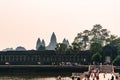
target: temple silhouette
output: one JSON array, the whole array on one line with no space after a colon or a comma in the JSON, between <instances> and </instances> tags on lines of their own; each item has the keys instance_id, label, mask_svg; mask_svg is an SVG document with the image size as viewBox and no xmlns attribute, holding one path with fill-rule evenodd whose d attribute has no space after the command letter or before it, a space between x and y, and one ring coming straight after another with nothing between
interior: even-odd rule
<instances>
[{"instance_id":1,"label":"temple silhouette","mask_svg":"<svg viewBox=\"0 0 120 80\"><path fill-rule=\"evenodd\" d=\"M45 45L45 42L43 38L41 42L40 38L38 38L36 45L36 50L40 49L38 48L42 46L43 48L44 46L46 50L55 50L57 43L57 39L55 33L53 32L51 36L50 42L48 46ZM62 43L67 45L68 48L69 46L69 41L68 40L64 38Z\"/></svg>"}]
</instances>

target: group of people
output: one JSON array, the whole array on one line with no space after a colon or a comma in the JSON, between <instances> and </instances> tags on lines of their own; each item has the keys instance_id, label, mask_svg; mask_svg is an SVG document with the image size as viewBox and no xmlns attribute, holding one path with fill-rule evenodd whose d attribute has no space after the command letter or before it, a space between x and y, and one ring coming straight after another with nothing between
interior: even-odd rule
<instances>
[{"instance_id":1,"label":"group of people","mask_svg":"<svg viewBox=\"0 0 120 80\"><path fill-rule=\"evenodd\" d=\"M102 80L100 79L105 80L119 80L118 77L118 75L111 73L100 73L99 69L97 68L93 69L89 70L91 71L86 72L84 78L82 79L79 77L72 76L71 79L74 80ZM64 80L60 78L62 77L61 76L59 76L58 75L57 80Z\"/></svg>"},{"instance_id":2,"label":"group of people","mask_svg":"<svg viewBox=\"0 0 120 80\"><path fill-rule=\"evenodd\" d=\"M91 77L93 80L99 80L99 69L97 67L96 69L92 69L87 73L85 75L85 80L90 80Z\"/></svg>"},{"instance_id":3,"label":"group of people","mask_svg":"<svg viewBox=\"0 0 120 80\"><path fill-rule=\"evenodd\" d=\"M80 77L78 77L75 79L75 77L72 77L72 80L77 80L81 80Z\"/></svg>"},{"instance_id":4,"label":"group of people","mask_svg":"<svg viewBox=\"0 0 120 80\"><path fill-rule=\"evenodd\" d=\"M90 71L89 70L88 74L85 74L85 76L84 80L99 80L99 77L102 77L99 75L101 75L99 71L99 69L95 69ZM112 73L108 74L109 73L103 73L103 80L118 80L118 76L117 76ZM112 76L108 78L108 75ZM107 77L106 78L106 76L107 76Z\"/></svg>"},{"instance_id":5,"label":"group of people","mask_svg":"<svg viewBox=\"0 0 120 80\"><path fill-rule=\"evenodd\" d=\"M118 80L118 76L117 75L113 75L113 73L111 73L111 78L109 79L108 77L108 80ZM106 77L106 73L103 74L104 78Z\"/></svg>"}]
</instances>

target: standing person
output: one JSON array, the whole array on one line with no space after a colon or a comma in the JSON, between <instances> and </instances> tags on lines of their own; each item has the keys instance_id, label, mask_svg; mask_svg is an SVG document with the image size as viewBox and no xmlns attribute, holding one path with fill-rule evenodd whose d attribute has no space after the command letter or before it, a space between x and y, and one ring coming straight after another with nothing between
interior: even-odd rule
<instances>
[{"instance_id":1,"label":"standing person","mask_svg":"<svg viewBox=\"0 0 120 80\"><path fill-rule=\"evenodd\" d=\"M114 80L114 76L112 74L111 80Z\"/></svg>"},{"instance_id":2,"label":"standing person","mask_svg":"<svg viewBox=\"0 0 120 80\"><path fill-rule=\"evenodd\" d=\"M72 80L74 80L74 76L72 76Z\"/></svg>"},{"instance_id":3,"label":"standing person","mask_svg":"<svg viewBox=\"0 0 120 80\"><path fill-rule=\"evenodd\" d=\"M57 80L61 80L61 76L59 76L58 75Z\"/></svg>"},{"instance_id":4,"label":"standing person","mask_svg":"<svg viewBox=\"0 0 120 80\"><path fill-rule=\"evenodd\" d=\"M96 80L99 80L99 72L97 72L96 75Z\"/></svg>"},{"instance_id":5,"label":"standing person","mask_svg":"<svg viewBox=\"0 0 120 80\"><path fill-rule=\"evenodd\" d=\"M99 75L97 75L96 78L96 80L99 80Z\"/></svg>"},{"instance_id":6,"label":"standing person","mask_svg":"<svg viewBox=\"0 0 120 80\"><path fill-rule=\"evenodd\" d=\"M116 80L118 80L118 76L116 76Z\"/></svg>"},{"instance_id":7,"label":"standing person","mask_svg":"<svg viewBox=\"0 0 120 80\"><path fill-rule=\"evenodd\" d=\"M77 79L78 80L80 80L79 76Z\"/></svg>"},{"instance_id":8,"label":"standing person","mask_svg":"<svg viewBox=\"0 0 120 80\"><path fill-rule=\"evenodd\" d=\"M103 75L105 79L105 72Z\"/></svg>"}]
</instances>

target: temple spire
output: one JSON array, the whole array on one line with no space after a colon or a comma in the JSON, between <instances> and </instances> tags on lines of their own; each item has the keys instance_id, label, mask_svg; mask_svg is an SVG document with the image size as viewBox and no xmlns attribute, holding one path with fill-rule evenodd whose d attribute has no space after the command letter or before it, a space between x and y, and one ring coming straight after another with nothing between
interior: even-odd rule
<instances>
[{"instance_id":1,"label":"temple spire","mask_svg":"<svg viewBox=\"0 0 120 80\"><path fill-rule=\"evenodd\" d=\"M51 36L51 39L49 45L47 46L47 50L55 50L57 43L57 39L55 33L53 32Z\"/></svg>"},{"instance_id":2,"label":"temple spire","mask_svg":"<svg viewBox=\"0 0 120 80\"><path fill-rule=\"evenodd\" d=\"M37 51L42 44L40 38L38 38L36 45L36 49Z\"/></svg>"}]
</instances>

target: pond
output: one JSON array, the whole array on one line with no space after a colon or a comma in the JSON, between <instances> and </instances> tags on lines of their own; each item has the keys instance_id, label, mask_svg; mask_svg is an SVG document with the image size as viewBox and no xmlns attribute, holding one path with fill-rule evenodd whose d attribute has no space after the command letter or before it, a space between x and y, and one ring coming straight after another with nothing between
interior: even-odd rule
<instances>
[{"instance_id":1,"label":"pond","mask_svg":"<svg viewBox=\"0 0 120 80\"><path fill-rule=\"evenodd\" d=\"M65 80L70 80L71 78L71 74L73 73L69 72L65 72L61 73L63 72L59 72L55 71L57 72L45 72L33 73L35 72L31 73L27 72L28 73L23 72L25 73L14 73L10 72L6 73L7 72L3 73L0 73L0 80L56 80L58 76L60 76Z\"/></svg>"}]
</instances>

